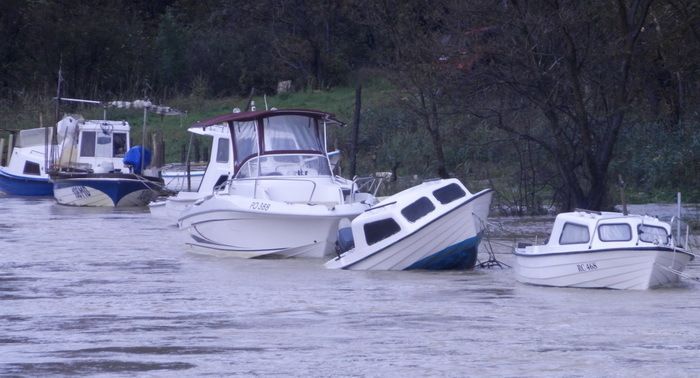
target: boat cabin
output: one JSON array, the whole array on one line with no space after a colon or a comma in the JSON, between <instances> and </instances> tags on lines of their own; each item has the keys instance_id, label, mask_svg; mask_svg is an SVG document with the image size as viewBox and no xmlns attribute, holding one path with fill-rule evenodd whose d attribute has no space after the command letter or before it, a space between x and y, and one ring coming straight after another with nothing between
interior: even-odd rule
<instances>
[{"instance_id":1,"label":"boat cabin","mask_svg":"<svg viewBox=\"0 0 700 378\"><path fill-rule=\"evenodd\" d=\"M129 172L125 166L123 160L130 148L129 125L126 121L84 120L70 116L68 116L58 122L57 131L61 153L57 163L60 169L74 169L97 173L105 173L119 171Z\"/></svg>"},{"instance_id":2,"label":"boat cabin","mask_svg":"<svg viewBox=\"0 0 700 378\"><path fill-rule=\"evenodd\" d=\"M376 206L367 210L353 222L351 227L340 228L338 234L338 252L345 252L357 246L361 248L376 247L381 247L422 227L450 211L464 202L465 197L470 198L472 194L456 179L429 181L405 190L386 199Z\"/></svg>"},{"instance_id":3,"label":"boat cabin","mask_svg":"<svg viewBox=\"0 0 700 378\"><path fill-rule=\"evenodd\" d=\"M625 215L621 213L609 212L598 212L580 210L561 214L556 217L550 236L545 245L562 251L588 249L598 249L637 246L660 246L673 247L673 240L670 226L654 217L638 215Z\"/></svg>"}]
</instances>

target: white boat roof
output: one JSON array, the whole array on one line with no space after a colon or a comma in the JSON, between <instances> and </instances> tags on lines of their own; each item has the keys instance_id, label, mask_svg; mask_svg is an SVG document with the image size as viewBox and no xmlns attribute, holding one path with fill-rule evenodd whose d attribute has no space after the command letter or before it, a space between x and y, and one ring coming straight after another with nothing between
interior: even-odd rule
<instances>
[{"instance_id":1,"label":"white boat roof","mask_svg":"<svg viewBox=\"0 0 700 378\"><path fill-rule=\"evenodd\" d=\"M98 120L86 120L78 124L81 131L102 131L105 129L112 131L121 131L128 132L130 129L128 122L124 121Z\"/></svg>"},{"instance_id":2,"label":"white boat roof","mask_svg":"<svg viewBox=\"0 0 700 378\"><path fill-rule=\"evenodd\" d=\"M625 214L617 212L601 212L578 209L572 212L561 213L557 215L555 223L565 222L569 222L594 226L600 223L627 223L635 225L639 224L643 224L668 227L667 223L661 221L655 217L646 215L632 214Z\"/></svg>"},{"instance_id":3,"label":"white boat roof","mask_svg":"<svg viewBox=\"0 0 700 378\"><path fill-rule=\"evenodd\" d=\"M426 181L385 198L375 206L377 208L390 203L394 201L397 206L402 208L414 202L418 198L422 196L430 196L434 190L453 184L457 184L460 188L466 192L468 198L471 194L458 179L450 178L451 179Z\"/></svg>"},{"instance_id":4,"label":"white boat roof","mask_svg":"<svg viewBox=\"0 0 700 378\"><path fill-rule=\"evenodd\" d=\"M195 126L188 128L188 132L199 135L218 136L230 136L230 131L227 124L223 123L222 124L218 124L210 126L205 127Z\"/></svg>"}]
</instances>

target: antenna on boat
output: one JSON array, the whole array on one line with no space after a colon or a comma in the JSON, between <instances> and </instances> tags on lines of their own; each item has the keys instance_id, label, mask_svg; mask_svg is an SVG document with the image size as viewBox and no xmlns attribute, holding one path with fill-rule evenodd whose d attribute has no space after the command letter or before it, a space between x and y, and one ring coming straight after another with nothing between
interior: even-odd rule
<instances>
[{"instance_id":1,"label":"antenna on boat","mask_svg":"<svg viewBox=\"0 0 700 378\"><path fill-rule=\"evenodd\" d=\"M265 108L266 111L269 110L268 107L267 99L266 98L266 94L264 94L264 98Z\"/></svg>"},{"instance_id":2,"label":"antenna on boat","mask_svg":"<svg viewBox=\"0 0 700 378\"><path fill-rule=\"evenodd\" d=\"M622 211L623 215L628 215L627 202L626 204L625 191L624 193L625 187L625 183L622 178L621 174L618 174L618 182L620 189L620 194L622 207Z\"/></svg>"},{"instance_id":3,"label":"antenna on boat","mask_svg":"<svg viewBox=\"0 0 700 378\"><path fill-rule=\"evenodd\" d=\"M676 243L680 242L681 238L681 221L681 192L677 192L677 220L678 218L677 227L677 241Z\"/></svg>"}]
</instances>

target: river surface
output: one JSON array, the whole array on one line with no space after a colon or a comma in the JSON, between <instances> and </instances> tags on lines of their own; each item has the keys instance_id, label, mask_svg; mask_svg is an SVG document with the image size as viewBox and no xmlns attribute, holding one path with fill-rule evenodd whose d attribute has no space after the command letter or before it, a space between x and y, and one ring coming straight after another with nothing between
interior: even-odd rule
<instances>
[{"instance_id":1,"label":"river surface","mask_svg":"<svg viewBox=\"0 0 700 378\"><path fill-rule=\"evenodd\" d=\"M325 270L320 260L243 260L196 255L184 249L188 236L142 209L94 209L62 207L47 199L0 198L0 376L222 376L361 376L400 377L451 376L641 376L700 377L700 285L688 280L674 287L640 292L536 287L516 283L512 269L481 269L465 272L366 272ZM515 239L545 238L553 218L494 218L490 239L500 261L511 263L509 251ZM686 272L699 277L700 266L693 262Z\"/></svg>"}]
</instances>

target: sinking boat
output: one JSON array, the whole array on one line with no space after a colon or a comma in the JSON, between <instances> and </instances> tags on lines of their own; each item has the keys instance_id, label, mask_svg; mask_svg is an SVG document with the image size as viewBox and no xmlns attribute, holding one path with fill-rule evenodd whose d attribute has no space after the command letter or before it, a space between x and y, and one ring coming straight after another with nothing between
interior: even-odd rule
<instances>
[{"instance_id":1,"label":"sinking boat","mask_svg":"<svg viewBox=\"0 0 700 378\"><path fill-rule=\"evenodd\" d=\"M444 179L428 181L388 197L353 220L350 225L339 229L336 247L338 256L325 264L326 268L359 270L470 269L474 267L483 230L485 226L493 193L491 189L486 189L474 194L470 193L458 179Z\"/></svg>"},{"instance_id":2,"label":"sinking boat","mask_svg":"<svg viewBox=\"0 0 700 378\"><path fill-rule=\"evenodd\" d=\"M119 207L144 206L159 195L163 194L163 181L159 177L143 175L143 171L150 163L150 154L139 146L130 149L130 125L125 121L89 120L67 115L57 125L58 140L61 145L61 153L56 165L56 169L50 172L50 179L53 184L54 197L59 204L73 206Z\"/></svg>"},{"instance_id":3,"label":"sinking boat","mask_svg":"<svg viewBox=\"0 0 700 378\"><path fill-rule=\"evenodd\" d=\"M516 279L520 282L537 285L565 287L626 289L643 290L677 282L686 266L695 257L685 246L680 244L679 236L673 238L671 225L656 218L644 215L628 215L621 213L578 210L557 215L549 239L542 245L521 244L514 250Z\"/></svg>"},{"instance_id":4,"label":"sinking boat","mask_svg":"<svg viewBox=\"0 0 700 378\"><path fill-rule=\"evenodd\" d=\"M21 130L17 133L18 137L14 146L8 145L7 156L7 166L0 166L0 191L9 195L28 196L51 196L53 192L53 185L50 181L47 168L50 164L52 151L56 151L57 146L50 143L53 133L53 128L36 128L32 129ZM0 156L2 152L4 146L0 146Z\"/></svg>"},{"instance_id":5,"label":"sinking boat","mask_svg":"<svg viewBox=\"0 0 700 378\"><path fill-rule=\"evenodd\" d=\"M178 222L180 228L188 230L193 240L189 245L209 253L247 258L260 257L320 257L332 254L339 222L344 219L349 221L378 202L373 193L359 192L357 183L334 176L327 152L326 133L328 125L344 125L332 114L315 110L287 109L226 114L195 124L201 128L226 122L231 133L235 163L232 175L225 188L195 202L183 212Z\"/></svg>"},{"instance_id":6,"label":"sinking boat","mask_svg":"<svg viewBox=\"0 0 700 378\"><path fill-rule=\"evenodd\" d=\"M215 189L223 185L228 178L233 166L232 158L233 154L228 125L214 125L206 127L192 127L187 130L191 133L198 135L204 135L212 137L209 162L203 172L203 177L199 177L199 183L194 191L187 191L183 190L174 195L158 199L149 203L148 206L152 215L169 219L176 223L181 213L189 206L197 200L213 193ZM166 180L165 175L161 175ZM184 180L188 180L185 175Z\"/></svg>"}]
</instances>

